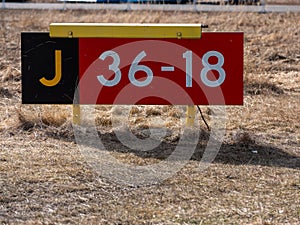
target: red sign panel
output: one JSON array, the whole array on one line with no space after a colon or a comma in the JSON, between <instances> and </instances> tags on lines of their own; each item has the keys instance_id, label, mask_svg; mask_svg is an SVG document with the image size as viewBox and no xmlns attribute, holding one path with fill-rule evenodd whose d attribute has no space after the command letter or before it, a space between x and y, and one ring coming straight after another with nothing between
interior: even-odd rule
<instances>
[{"instance_id":1,"label":"red sign panel","mask_svg":"<svg viewBox=\"0 0 300 225\"><path fill-rule=\"evenodd\" d=\"M79 104L151 104L156 105L161 104L184 105L243 105L243 33L209 33L202 33L201 39L149 39L115 38L79 38Z\"/></svg>"}]
</instances>

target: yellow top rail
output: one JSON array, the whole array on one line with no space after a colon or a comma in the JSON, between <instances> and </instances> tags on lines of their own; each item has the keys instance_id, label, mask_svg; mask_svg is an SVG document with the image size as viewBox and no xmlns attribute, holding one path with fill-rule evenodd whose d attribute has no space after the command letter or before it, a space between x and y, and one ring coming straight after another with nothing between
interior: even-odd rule
<instances>
[{"instance_id":1,"label":"yellow top rail","mask_svg":"<svg viewBox=\"0 0 300 225\"><path fill-rule=\"evenodd\" d=\"M93 37L102 38L164 38L193 39L197 38L201 38L202 27L201 24L159 24L119 23L50 23L50 37L58 37L81 38L95 38Z\"/></svg>"}]
</instances>

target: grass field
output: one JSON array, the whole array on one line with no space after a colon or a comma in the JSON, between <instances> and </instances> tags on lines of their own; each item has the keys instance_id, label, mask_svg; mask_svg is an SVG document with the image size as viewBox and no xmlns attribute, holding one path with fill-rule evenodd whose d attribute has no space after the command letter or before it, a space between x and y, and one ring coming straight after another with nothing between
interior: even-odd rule
<instances>
[{"instance_id":1,"label":"grass field","mask_svg":"<svg viewBox=\"0 0 300 225\"><path fill-rule=\"evenodd\" d=\"M300 4L300 0L264 0L265 4L277 4L284 5L282 4L288 5L292 4L294 5L298 5ZM49 3L55 3L58 1L54 0L29 0L26 2L31 2L42 3L40 2ZM204 2L206 1L201 1ZM208 0L207 2L209 2Z\"/></svg>"},{"instance_id":2,"label":"grass field","mask_svg":"<svg viewBox=\"0 0 300 225\"><path fill-rule=\"evenodd\" d=\"M300 72L299 13L258 14L254 13L194 13L145 11L141 12L101 11L51 11L1 10L0 15L0 172L0 222L6 224L70 223L84 224L299 224L300 220L300 106ZM50 22L99 22L200 23L209 25L208 31L243 31L245 36L244 57L244 106L227 107L226 135L220 151L211 166L202 172L197 169L209 134L203 122L198 118L202 135L195 153L182 170L170 178L156 185L136 186L121 185L98 175L86 161L76 145L71 124L72 119L70 106L48 106L21 105L20 31L48 31ZM166 121L170 134L154 152L142 153L125 148L118 140L111 125L111 106L98 106L96 110L96 123L102 141L114 157L125 163L136 165L156 163L165 158L177 143L180 130L177 107L157 106L137 106L131 110L130 128L138 135L152 126L149 121L159 119ZM204 115L210 124L210 108L203 107Z\"/></svg>"}]
</instances>

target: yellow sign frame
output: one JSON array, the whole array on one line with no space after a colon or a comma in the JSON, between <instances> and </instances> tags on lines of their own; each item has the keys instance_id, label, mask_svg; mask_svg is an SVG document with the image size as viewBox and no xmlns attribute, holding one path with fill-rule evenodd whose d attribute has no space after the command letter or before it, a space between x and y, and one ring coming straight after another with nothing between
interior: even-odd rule
<instances>
[{"instance_id":1,"label":"yellow sign frame","mask_svg":"<svg viewBox=\"0 0 300 225\"><path fill-rule=\"evenodd\" d=\"M59 37L80 38L179 38L190 39L201 38L202 28L202 24L171 24L131 23L133 24L125 23L50 23L50 37L55 38Z\"/></svg>"}]
</instances>

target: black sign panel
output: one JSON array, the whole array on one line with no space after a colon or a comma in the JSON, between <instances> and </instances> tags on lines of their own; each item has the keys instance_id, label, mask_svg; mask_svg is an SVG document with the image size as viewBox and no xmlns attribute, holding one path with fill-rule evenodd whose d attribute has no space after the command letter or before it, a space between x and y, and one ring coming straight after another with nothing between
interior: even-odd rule
<instances>
[{"instance_id":1,"label":"black sign panel","mask_svg":"<svg viewBox=\"0 0 300 225\"><path fill-rule=\"evenodd\" d=\"M22 86L22 104L72 104L76 88L78 84L79 65L78 52L78 39L74 38L50 38L48 33L29 33L23 33L21 34Z\"/></svg>"}]
</instances>

